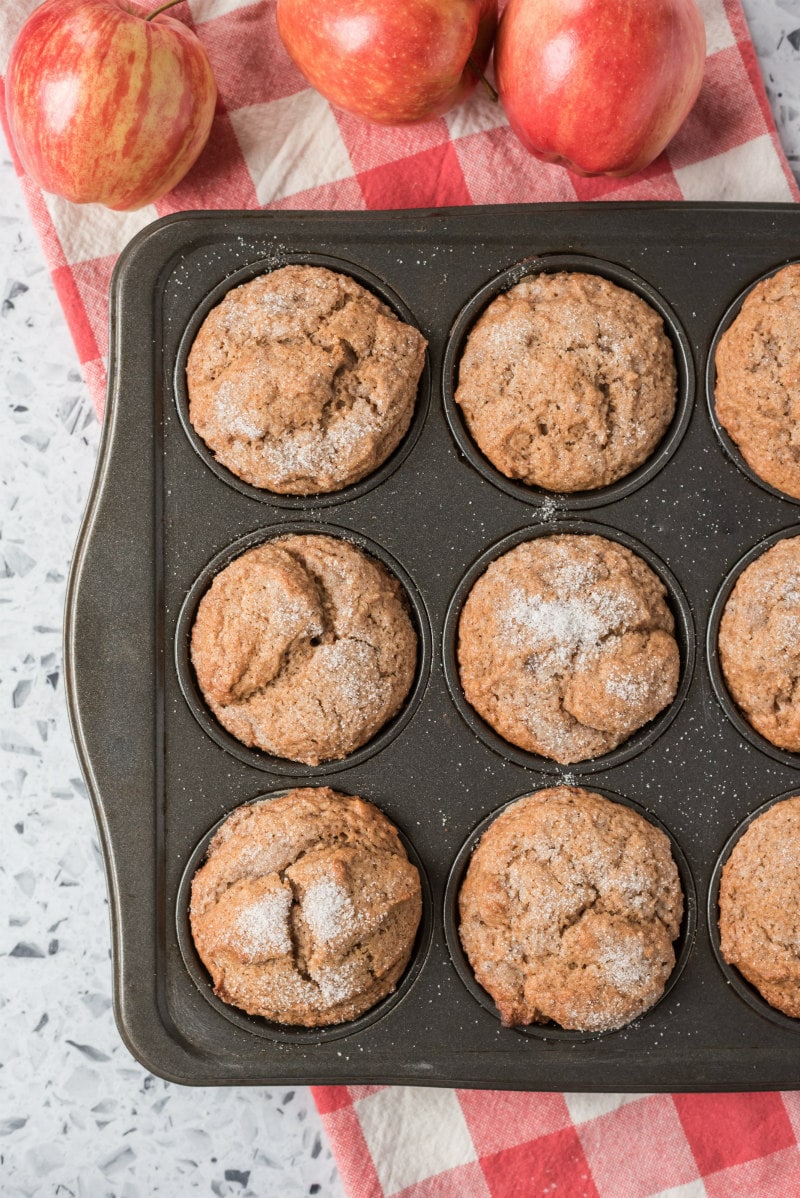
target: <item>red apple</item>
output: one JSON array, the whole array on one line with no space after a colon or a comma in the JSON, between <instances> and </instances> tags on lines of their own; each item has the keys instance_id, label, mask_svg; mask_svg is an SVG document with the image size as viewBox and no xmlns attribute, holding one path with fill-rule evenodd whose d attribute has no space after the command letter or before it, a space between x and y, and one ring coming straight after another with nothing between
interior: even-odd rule
<instances>
[{"instance_id":1,"label":"red apple","mask_svg":"<svg viewBox=\"0 0 800 1198\"><path fill-rule=\"evenodd\" d=\"M561 163L580 175L627 175L642 169L658 156L683 122L700 91L705 61L705 30L695 0L510 0L500 23L495 50L495 67L500 98L513 130L531 153L546 161Z\"/></svg>"},{"instance_id":2,"label":"red apple","mask_svg":"<svg viewBox=\"0 0 800 1198\"><path fill-rule=\"evenodd\" d=\"M153 15L132 0L46 0L26 21L13 47L6 76L6 105L13 140L24 168L42 188L78 203L99 202L113 209L126 210L142 207L170 191L193 165L209 137L216 101L216 85L208 58L199 40L187 26L165 15Z\"/></svg>"},{"instance_id":3,"label":"red apple","mask_svg":"<svg viewBox=\"0 0 800 1198\"><path fill-rule=\"evenodd\" d=\"M365 119L390 126L417 122L439 116L461 101L475 86L488 61L497 21L497 0L277 0L277 17L279 34L292 59L311 84L334 105Z\"/></svg>"}]
</instances>

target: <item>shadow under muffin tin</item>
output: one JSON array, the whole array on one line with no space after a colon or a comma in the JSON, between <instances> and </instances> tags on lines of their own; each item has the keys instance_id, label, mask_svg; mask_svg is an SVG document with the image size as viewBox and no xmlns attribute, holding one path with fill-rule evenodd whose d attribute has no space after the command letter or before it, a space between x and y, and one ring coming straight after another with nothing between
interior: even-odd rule
<instances>
[{"instance_id":1,"label":"shadow under muffin tin","mask_svg":"<svg viewBox=\"0 0 800 1198\"><path fill-rule=\"evenodd\" d=\"M796 1085L800 1042L793 1029L759 1015L728 983L714 955L704 913L714 866L730 833L771 795L800 791L800 755L765 753L723 712L696 644L706 633L712 602L729 570L755 546L795 521L795 506L749 479L722 448L696 380L708 378L708 354L723 316L754 280L797 255L800 212L792 206L598 204L459 209L401 213L219 213L178 215L158 222L135 238L119 263L112 288L111 389L100 462L71 577L67 629L68 686L74 733L99 822L110 882L117 1021L129 1047L154 1073L197 1084L384 1083L619 1091L761 1089ZM400 995L378 1018L341 1025L334 1036L260 1034L216 1009L186 968L179 942L186 911L180 879L211 828L240 804L291 786L295 780L364 796L394 821L418 855L431 890L425 900L431 947L417 956ZM446 879L474 831L513 798L561 781L615 793L670 829L698 895L697 930L682 947L682 971L658 1005L627 1028L596 1038L508 1030L469 993L450 957L456 918ZM423 331L430 345L412 429L382 469L343 492L303 499L254 491L207 459L186 424L182 375L193 329L232 286L289 262L310 262L352 274ZM192 608L214 571L244 547L299 528L349 538L386 562L406 586L422 643L417 681L396 725L350 758L309 769L223 744L204 718L184 649ZM666 712L607 757L563 768L486 736L463 709L453 668L455 615L481 562L528 537L568 531L599 532L640 552L666 582L683 662L678 697ZM659 449L639 471L608 488L562 498L496 476L466 438L451 396L464 335L487 302L532 270L590 269L640 293L662 313L676 352L680 388L675 419Z\"/></svg>"}]
</instances>

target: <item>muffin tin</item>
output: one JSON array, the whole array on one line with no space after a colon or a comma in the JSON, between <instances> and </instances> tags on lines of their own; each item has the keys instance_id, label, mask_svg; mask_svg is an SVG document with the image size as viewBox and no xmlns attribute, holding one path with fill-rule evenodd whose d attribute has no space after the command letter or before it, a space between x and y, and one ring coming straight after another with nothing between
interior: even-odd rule
<instances>
[{"instance_id":1,"label":"muffin tin","mask_svg":"<svg viewBox=\"0 0 800 1198\"><path fill-rule=\"evenodd\" d=\"M110 388L100 459L70 578L65 639L72 727L96 813L109 880L117 1022L129 1049L154 1073L189 1084L394 1083L528 1089L631 1091L792 1088L800 1065L800 1021L771 1018L719 967L707 922L713 919L712 874L728 837L772 795L800 792L800 755L771 753L730 718L719 701L715 642L701 653L714 598L744 555L796 522L796 505L753 481L734 461L712 425L702 383L714 377L707 358L720 324L752 282L798 256L800 210L791 205L681 204L541 205L380 213L193 213L167 217L137 236L120 259L112 284ZM618 795L667 828L679 848L688 909L677 970L662 1001L632 1025L596 1038L506 1029L459 975L454 883L474 831L513 798L560 781ZM419 858L427 881L423 932L399 992L368 1016L329 1032L294 1033L219 1009L186 935L186 885L213 827L236 806L296 785L331 785L371 800L395 822ZM231 286L288 262L315 262L352 274L421 328L430 345L412 430L377 474L335 495L303 499L257 493L212 462L187 425L183 365L199 321ZM415 690L394 724L353 757L311 769L245 750L216 726L196 689L185 647L194 608L212 573L249 545L299 528L348 537L392 567L408 590L422 646ZM667 584L682 655L681 687L672 708L610 755L563 768L487 736L460 698L454 659L456 613L481 563L528 536L583 530L610 536L642 553ZM485 302L530 271L578 267L632 287L660 308L676 349L681 387L676 417L655 457L629 479L598 492L560 498L498 478L466 438L452 395L459 346Z\"/></svg>"}]
</instances>

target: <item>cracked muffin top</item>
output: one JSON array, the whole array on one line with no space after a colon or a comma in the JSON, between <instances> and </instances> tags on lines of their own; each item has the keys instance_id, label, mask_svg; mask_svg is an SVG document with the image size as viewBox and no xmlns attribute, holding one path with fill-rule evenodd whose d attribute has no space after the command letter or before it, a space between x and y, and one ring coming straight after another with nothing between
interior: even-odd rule
<instances>
[{"instance_id":1,"label":"cracked muffin top","mask_svg":"<svg viewBox=\"0 0 800 1198\"><path fill-rule=\"evenodd\" d=\"M410 863L394 826L375 806L359 798L343 795L326 788L302 788L282 796L237 808L219 829L191 886L190 923L197 951L212 979L217 997L250 1013L286 1024L314 1027L354 1019L394 990L410 958L423 907L418 869Z\"/></svg>"},{"instance_id":2,"label":"cracked muffin top","mask_svg":"<svg viewBox=\"0 0 800 1198\"><path fill-rule=\"evenodd\" d=\"M800 641L797 636L800 623L800 537L781 540L749 565L740 575L726 604L721 618L718 642L721 667L731 695L747 720L761 735L777 746L793 752L800 752Z\"/></svg>"},{"instance_id":3,"label":"cracked muffin top","mask_svg":"<svg viewBox=\"0 0 800 1198\"><path fill-rule=\"evenodd\" d=\"M459 622L458 657L460 679L467 701L502 737L521 748L567 765L609 752L664 709L676 695L680 671L680 658L664 584L641 558L622 545L595 535L548 535L521 544L491 563L474 585L464 605Z\"/></svg>"},{"instance_id":4,"label":"cracked muffin top","mask_svg":"<svg viewBox=\"0 0 800 1198\"><path fill-rule=\"evenodd\" d=\"M739 313L719 341L715 357L715 406L719 422L737 445L750 468L767 483L795 498L800 497L800 263L794 263L757 284L747 296Z\"/></svg>"},{"instance_id":5,"label":"cracked muffin top","mask_svg":"<svg viewBox=\"0 0 800 1198\"><path fill-rule=\"evenodd\" d=\"M217 575L199 605L191 636L191 658L200 689L219 723L244 744L287 759L313 765L347 756L372 738L400 709L413 682L417 657L417 641L402 586L385 567L344 539L318 535L293 535L270 541L241 555Z\"/></svg>"},{"instance_id":6,"label":"cracked muffin top","mask_svg":"<svg viewBox=\"0 0 800 1198\"><path fill-rule=\"evenodd\" d=\"M248 483L281 494L304 495L336 491L359 480L378 468L399 444L411 423L427 343L418 330L399 320L385 304L350 277L319 267L291 264L235 288L207 316L192 346L187 365L190 422L221 464Z\"/></svg>"},{"instance_id":7,"label":"cracked muffin top","mask_svg":"<svg viewBox=\"0 0 800 1198\"><path fill-rule=\"evenodd\" d=\"M617 1029L647 1011L661 996L675 963L673 944L679 933L683 910L683 893L668 837L632 809L580 788L559 787L540 791L514 802L486 830L473 854L459 897L461 941L477 980L492 997L506 1026L553 1021L565 1029L593 1032Z\"/></svg>"},{"instance_id":8,"label":"cracked muffin top","mask_svg":"<svg viewBox=\"0 0 800 1198\"><path fill-rule=\"evenodd\" d=\"M490 303L471 331L459 367L456 398L473 439L492 464L507 477L556 492L573 492L606 486L632 472L650 457L672 421L676 402L677 379L674 352L660 315L636 294L597 275L567 272L533 274Z\"/></svg>"},{"instance_id":9,"label":"cracked muffin top","mask_svg":"<svg viewBox=\"0 0 800 1198\"><path fill-rule=\"evenodd\" d=\"M734 847L722 871L719 900L719 922L722 954L727 962L735 966L772 1006L795 1018L800 1018L800 900L798 896L798 862L800 858L800 796L795 796L775 804L753 821Z\"/></svg>"}]
</instances>

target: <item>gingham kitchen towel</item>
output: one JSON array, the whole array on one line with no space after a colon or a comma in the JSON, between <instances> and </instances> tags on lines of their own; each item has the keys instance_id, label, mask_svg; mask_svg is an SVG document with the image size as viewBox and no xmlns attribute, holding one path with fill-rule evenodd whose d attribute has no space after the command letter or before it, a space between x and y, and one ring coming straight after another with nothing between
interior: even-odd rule
<instances>
[{"instance_id":1,"label":"gingham kitchen towel","mask_svg":"<svg viewBox=\"0 0 800 1198\"><path fill-rule=\"evenodd\" d=\"M566 200L719 200L788 201L800 196L778 143L755 56L738 0L700 0L709 40L705 83L697 105L668 150L643 174L624 180L575 178L528 155L511 133L501 111L479 89L467 104L428 125L398 130L373 128L335 111L303 82L277 38L273 0L190 0L171 14L192 23L209 54L221 93L211 141L195 168L174 193L141 212L121 216L96 207L74 207L21 179L93 397L102 411L108 336L106 293L116 256L133 234L157 217L178 210L204 208L364 209ZM512 1093L381 1087L327 1087L314 1092L350 1198L523 1198L702 1198L796 1198L800 1193L800 1094L646 1096ZM39 0L5 0L0 8L0 70L4 70L13 38Z\"/></svg>"},{"instance_id":2,"label":"gingham kitchen towel","mask_svg":"<svg viewBox=\"0 0 800 1198\"><path fill-rule=\"evenodd\" d=\"M800 1094L518 1094L487 1090L449 1090L343 1085L313 1091L349 1198L797 1198L800 1193Z\"/></svg>"},{"instance_id":3,"label":"gingham kitchen towel","mask_svg":"<svg viewBox=\"0 0 800 1198\"><path fill-rule=\"evenodd\" d=\"M526 152L511 131L500 108L479 88L468 102L439 119L411 128L387 129L370 126L335 110L307 85L286 54L277 35L273 0L189 0L169 13L192 24L208 51L219 89L219 103L210 142L194 169L174 192L156 204L125 216L94 206L76 206L44 194L24 177L23 185L94 401L103 410L108 338L107 307L108 285L116 256L133 234L158 217L178 210L234 208L379 209L471 204L585 200L720 200L789 201L800 195L779 145L749 33L738 0L699 0L707 30L708 54L704 86L693 111L665 153L643 173L628 179L578 179L559 167L542 164ZM14 36L40 0L2 0L0 7L0 71L4 71Z\"/></svg>"},{"instance_id":4,"label":"gingham kitchen towel","mask_svg":"<svg viewBox=\"0 0 800 1198\"><path fill-rule=\"evenodd\" d=\"M800 1093L638 1095L543 1094L371 1086L316 1088L315 1095L349 1198L796 1198L800 1193Z\"/></svg>"}]
</instances>

